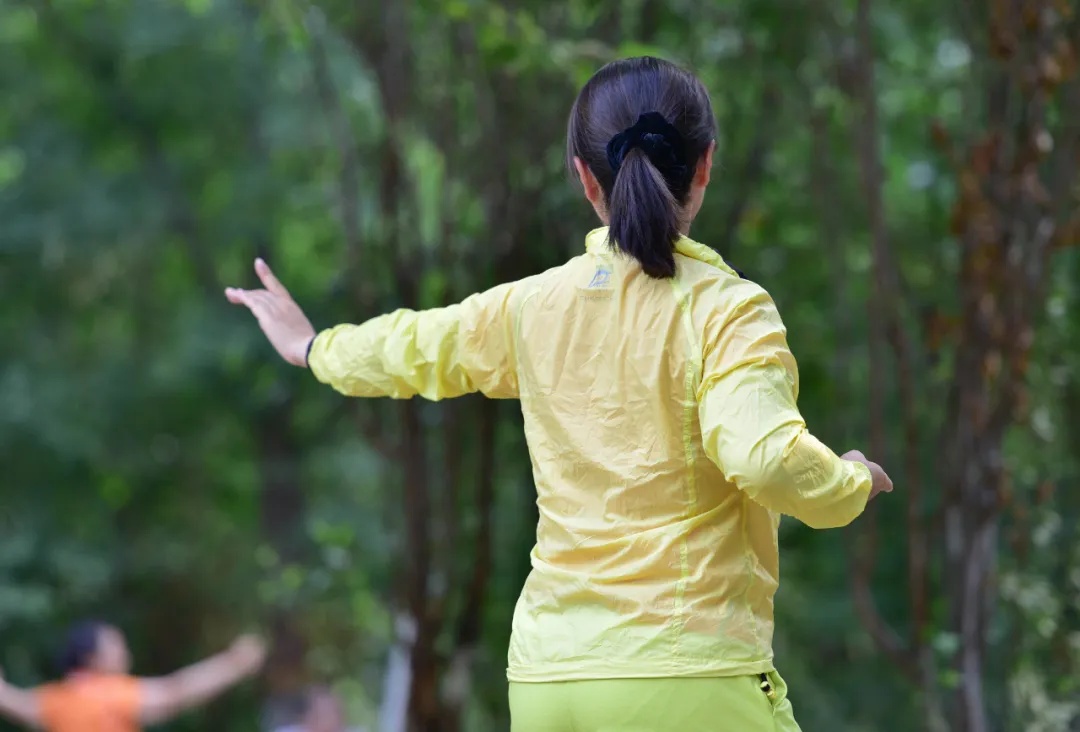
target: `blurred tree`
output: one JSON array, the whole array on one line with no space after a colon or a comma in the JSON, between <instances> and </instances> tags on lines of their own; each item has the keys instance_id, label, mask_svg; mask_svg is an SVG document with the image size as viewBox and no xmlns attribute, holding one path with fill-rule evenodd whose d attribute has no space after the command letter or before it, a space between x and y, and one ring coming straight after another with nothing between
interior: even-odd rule
<instances>
[{"instance_id":1,"label":"blurred tree","mask_svg":"<svg viewBox=\"0 0 1080 732\"><path fill-rule=\"evenodd\" d=\"M404 2L193 0L0 0L0 460L0 665L20 684L43 680L59 628L81 614L105 615L126 627L145 673L188 662L252 623L272 633L277 651L264 685L266 722L289 721L297 692L310 681L341 681L355 721L374 725L380 699L403 702L410 729L495 730L507 728L504 669L510 617L527 565L537 510L516 408L471 398L441 405L343 400L273 359L247 319L226 309L220 288L248 281L252 257L264 255L322 324L359 319L399 306L431 307L565 261L594 222L564 168L564 121L578 86L607 59L650 52L694 65L712 91L721 131L714 184L694 233L775 294L802 370L802 405L814 430L839 450L871 447L896 476L898 489L848 535L783 524L785 579L778 601L777 653L805 730L1063 730L1080 724L1075 682L1080 675L1076 405L1078 401L1076 207L1077 20L1068 3L1033 0L970 4L739 0L710 4L649 0L411 0ZM229 697L173 729L251 729L259 712L255 695Z\"/></svg>"}]
</instances>

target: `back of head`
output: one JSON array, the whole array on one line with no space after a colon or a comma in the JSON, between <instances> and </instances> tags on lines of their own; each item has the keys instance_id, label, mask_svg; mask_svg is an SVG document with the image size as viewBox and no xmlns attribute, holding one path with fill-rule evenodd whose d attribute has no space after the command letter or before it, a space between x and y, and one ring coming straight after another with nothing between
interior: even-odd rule
<instances>
[{"instance_id":1,"label":"back of head","mask_svg":"<svg viewBox=\"0 0 1080 732\"><path fill-rule=\"evenodd\" d=\"M699 161L710 150L717 128L706 89L694 75L669 62L650 57L619 60L600 69L582 88L571 112L568 129L568 159L580 158L597 179L605 198L610 227L610 239L622 251L638 260L647 274L660 279L675 275L674 245L684 225L684 209Z\"/></svg>"},{"instance_id":2,"label":"back of head","mask_svg":"<svg viewBox=\"0 0 1080 732\"><path fill-rule=\"evenodd\" d=\"M92 666L94 658L98 650L100 639L103 633L109 626L102 622L94 620L83 620L70 627L67 632L58 659L59 672L63 675L67 675L77 671L86 670Z\"/></svg>"}]
</instances>

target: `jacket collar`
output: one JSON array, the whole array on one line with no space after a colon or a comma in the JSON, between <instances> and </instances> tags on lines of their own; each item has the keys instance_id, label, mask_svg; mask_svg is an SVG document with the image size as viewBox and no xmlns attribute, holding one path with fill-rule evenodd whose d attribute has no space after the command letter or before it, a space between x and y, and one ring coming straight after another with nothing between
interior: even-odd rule
<instances>
[{"instance_id":1,"label":"jacket collar","mask_svg":"<svg viewBox=\"0 0 1080 732\"><path fill-rule=\"evenodd\" d=\"M708 246L695 241L685 236L681 236L675 243L676 252L690 258L710 265L736 276L741 276L730 267L717 252ZM599 253L606 250L611 251L608 241L609 227L600 227L590 232L586 237L586 250L591 253Z\"/></svg>"}]
</instances>

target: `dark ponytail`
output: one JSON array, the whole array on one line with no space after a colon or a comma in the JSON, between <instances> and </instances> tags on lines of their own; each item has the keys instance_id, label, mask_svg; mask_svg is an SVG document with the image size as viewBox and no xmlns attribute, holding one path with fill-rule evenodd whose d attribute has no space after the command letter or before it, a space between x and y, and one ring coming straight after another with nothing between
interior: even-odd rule
<instances>
[{"instance_id":1,"label":"dark ponytail","mask_svg":"<svg viewBox=\"0 0 1080 732\"><path fill-rule=\"evenodd\" d=\"M646 274L657 279L675 276L674 244L684 223L681 217L699 160L707 152L715 137L715 123L707 92L697 78L673 64L655 58L645 57L618 61L601 68L582 89L571 113L568 133L568 164L578 157L589 167L604 192L610 225L609 236L612 245L638 261Z\"/></svg>"},{"instance_id":2,"label":"dark ponytail","mask_svg":"<svg viewBox=\"0 0 1080 732\"><path fill-rule=\"evenodd\" d=\"M675 274L673 242L678 238L680 226L678 205L662 174L641 149L633 149L623 160L608 199L608 209L610 224L609 238L619 249L637 260L648 275L655 278L672 278Z\"/></svg>"}]
</instances>

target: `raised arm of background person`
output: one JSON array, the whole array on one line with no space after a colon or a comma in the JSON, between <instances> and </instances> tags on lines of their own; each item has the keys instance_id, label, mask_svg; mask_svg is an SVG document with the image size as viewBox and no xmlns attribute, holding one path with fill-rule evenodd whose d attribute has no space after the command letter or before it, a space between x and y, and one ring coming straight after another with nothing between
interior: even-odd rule
<instances>
[{"instance_id":1,"label":"raised arm of background person","mask_svg":"<svg viewBox=\"0 0 1080 732\"><path fill-rule=\"evenodd\" d=\"M842 459L809 432L797 407L798 377L796 362L787 345L785 328L773 301L763 289L748 281L726 286L717 315L705 328L701 382L698 393L700 423L705 451L730 481L764 507L796 518L814 528L832 528L848 524L863 511L874 490L874 472L867 464Z\"/></svg>"},{"instance_id":2,"label":"raised arm of background person","mask_svg":"<svg viewBox=\"0 0 1080 732\"><path fill-rule=\"evenodd\" d=\"M144 724L152 724L165 721L187 710L205 703L256 672L261 666L265 657L265 649L261 641L252 637L241 637L227 650L202 661L177 671L165 677L144 679L140 684L140 702L139 717Z\"/></svg>"},{"instance_id":3,"label":"raised arm of background person","mask_svg":"<svg viewBox=\"0 0 1080 732\"><path fill-rule=\"evenodd\" d=\"M33 692L9 685L0 671L0 715L12 721L27 727L40 727L40 714L38 702L36 696Z\"/></svg>"},{"instance_id":4,"label":"raised arm of background person","mask_svg":"<svg viewBox=\"0 0 1080 732\"><path fill-rule=\"evenodd\" d=\"M506 284L466 299L461 304L417 312L403 309L357 325L339 325L316 335L306 316L263 261L257 259L255 269L265 289L249 290L230 288L225 293L230 302L248 307L273 345L285 360L298 366L308 365L319 380L348 396L410 398L418 395L434 401L479 391L492 398L514 398L519 394L513 359L512 310L516 283Z\"/></svg>"}]
</instances>

